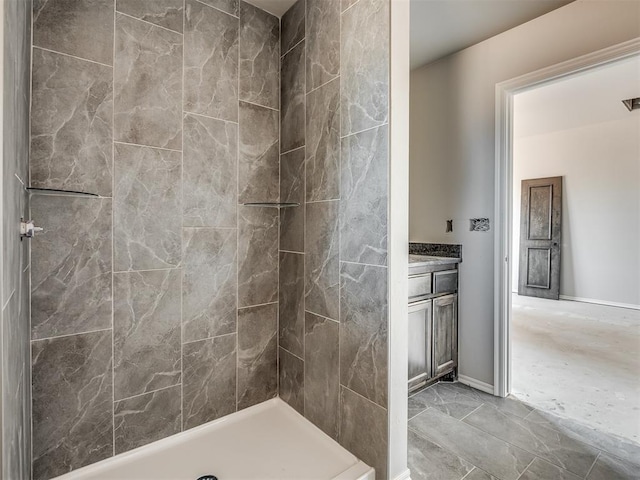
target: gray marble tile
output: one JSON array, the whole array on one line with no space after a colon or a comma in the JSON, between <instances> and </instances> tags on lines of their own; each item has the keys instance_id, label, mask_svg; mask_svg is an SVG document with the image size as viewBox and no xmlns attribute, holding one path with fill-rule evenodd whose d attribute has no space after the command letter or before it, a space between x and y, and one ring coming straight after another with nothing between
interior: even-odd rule
<instances>
[{"instance_id":1,"label":"gray marble tile","mask_svg":"<svg viewBox=\"0 0 640 480\"><path fill-rule=\"evenodd\" d=\"M388 93L390 56L389 49L389 0L371 0L358 2L342 15L341 57L341 106L342 136L384 124L388 121L389 103Z\"/></svg>"},{"instance_id":2,"label":"gray marble tile","mask_svg":"<svg viewBox=\"0 0 640 480\"><path fill-rule=\"evenodd\" d=\"M304 352L304 254L280 252L279 275L279 345L302 359Z\"/></svg>"},{"instance_id":3,"label":"gray marble tile","mask_svg":"<svg viewBox=\"0 0 640 480\"><path fill-rule=\"evenodd\" d=\"M200 2L213 7L237 17L239 14L239 0L199 0Z\"/></svg>"},{"instance_id":4,"label":"gray marble tile","mask_svg":"<svg viewBox=\"0 0 640 480\"><path fill-rule=\"evenodd\" d=\"M473 470L474 466L460 457L430 441L409 430L408 433L408 466L411 472L411 476L412 480L460 480Z\"/></svg>"},{"instance_id":5,"label":"gray marble tile","mask_svg":"<svg viewBox=\"0 0 640 480\"><path fill-rule=\"evenodd\" d=\"M282 348L279 348L279 397L304 416L304 361Z\"/></svg>"},{"instance_id":6,"label":"gray marble tile","mask_svg":"<svg viewBox=\"0 0 640 480\"><path fill-rule=\"evenodd\" d=\"M115 34L114 90L114 140L123 142L174 149L182 149L182 81L183 35L116 13Z\"/></svg>"},{"instance_id":7,"label":"gray marble tile","mask_svg":"<svg viewBox=\"0 0 640 480\"><path fill-rule=\"evenodd\" d=\"M637 463L633 463L621 460L606 454L601 454L597 459L586 480L636 480L640 478L639 471L640 471Z\"/></svg>"},{"instance_id":8,"label":"gray marble tile","mask_svg":"<svg viewBox=\"0 0 640 480\"><path fill-rule=\"evenodd\" d=\"M305 355L304 359L305 375L305 416L328 435L334 439L338 439L339 417L340 378L336 374L339 370L339 324L334 321L311 314L307 312L305 316Z\"/></svg>"},{"instance_id":9,"label":"gray marble tile","mask_svg":"<svg viewBox=\"0 0 640 480\"><path fill-rule=\"evenodd\" d=\"M299 203L299 207L283 208L280 212L280 249L289 251L304 252L305 180L305 151L303 147L280 156L280 201Z\"/></svg>"},{"instance_id":10,"label":"gray marble tile","mask_svg":"<svg viewBox=\"0 0 640 480\"><path fill-rule=\"evenodd\" d=\"M238 315L238 381L237 392L238 410L260 403L276 396L278 392L277 345L277 303L240 309Z\"/></svg>"},{"instance_id":11,"label":"gray marble tile","mask_svg":"<svg viewBox=\"0 0 640 480\"><path fill-rule=\"evenodd\" d=\"M383 407L387 407L387 386L388 368L387 364L388 344L387 268L345 263L341 263L340 304L340 372L341 384L347 387Z\"/></svg>"},{"instance_id":12,"label":"gray marble tile","mask_svg":"<svg viewBox=\"0 0 640 480\"><path fill-rule=\"evenodd\" d=\"M561 468L551 464L539 458L535 458L531 464L520 477L520 480L546 480L550 479L559 480L578 480L583 477L577 476Z\"/></svg>"},{"instance_id":13,"label":"gray marble tile","mask_svg":"<svg viewBox=\"0 0 640 480\"><path fill-rule=\"evenodd\" d=\"M183 320L183 341L188 342L236 332L237 300L237 229L185 228L183 235L184 252L183 261L182 312Z\"/></svg>"},{"instance_id":14,"label":"gray marble tile","mask_svg":"<svg viewBox=\"0 0 640 480\"><path fill-rule=\"evenodd\" d=\"M306 0L307 32L306 38L307 46L306 64L307 92L312 90L337 77L340 72L340 12L340 0Z\"/></svg>"},{"instance_id":15,"label":"gray marble tile","mask_svg":"<svg viewBox=\"0 0 640 480\"><path fill-rule=\"evenodd\" d=\"M456 454L485 471L503 480L516 480L523 472L533 459L533 455L517 447L511 445L470 425L459 421L441 412L431 408L409 420L409 427L421 436Z\"/></svg>"},{"instance_id":16,"label":"gray marble tile","mask_svg":"<svg viewBox=\"0 0 640 480\"><path fill-rule=\"evenodd\" d=\"M305 294L306 310L335 320L339 319L339 283L338 212L339 206L337 200L328 202L312 203L306 205L305 239Z\"/></svg>"},{"instance_id":17,"label":"gray marble tile","mask_svg":"<svg viewBox=\"0 0 640 480\"><path fill-rule=\"evenodd\" d=\"M343 13L347 8L348 8L359 1L360 0L341 0L341 9Z\"/></svg>"},{"instance_id":18,"label":"gray marble tile","mask_svg":"<svg viewBox=\"0 0 640 480\"><path fill-rule=\"evenodd\" d=\"M216 419L236 411L236 335L232 334L185 344L183 348L183 421L184 429L191 428Z\"/></svg>"},{"instance_id":19,"label":"gray marble tile","mask_svg":"<svg viewBox=\"0 0 640 480\"><path fill-rule=\"evenodd\" d=\"M112 68L35 48L33 48L33 59L30 174L32 187L37 187L81 191L111 196L112 190L112 129L113 99Z\"/></svg>"},{"instance_id":20,"label":"gray marble tile","mask_svg":"<svg viewBox=\"0 0 640 480\"><path fill-rule=\"evenodd\" d=\"M30 295L29 242L21 242L18 233L18 221L21 216L29 217L29 199L23 185L28 183L30 82L31 62L31 19L32 5L30 0L15 2L4 2L3 13L4 61L3 65L4 87L3 113L4 127L2 170L0 174L4 179L2 191L2 273L0 297L4 310L0 309L0 321L3 329L0 340L0 408L5 417L0 422L0 450L4 444L4 461L0 461L0 477L8 479L31 479L31 426L30 335Z\"/></svg>"},{"instance_id":21,"label":"gray marble tile","mask_svg":"<svg viewBox=\"0 0 640 480\"><path fill-rule=\"evenodd\" d=\"M91 331L111 327L112 279L112 203L111 199L101 199L40 195L32 195L31 200L31 213L35 223L44 226L44 232L31 240L32 271L31 290L31 322L33 339Z\"/></svg>"},{"instance_id":22,"label":"gray marble tile","mask_svg":"<svg viewBox=\"0 0 640 480\"><path fill-rule=\"evenodd\" d=\"M473 425L490 434L503 440L526 450L554 464L582 477L586 475L598 455L598 450L569 437L556 430L537 423L531 423L514 416L502 413L496 408L489 405L484 405L465 418L463 422Z\"/></svg>"},{"instance_id":23,"label":"gray marble tile","mask_svg":"<svg viewBox=\"0 0 640 480\"><path fill-rule=\"evenodd\" d=\"M572 419L555 415L549 412L542 411L536 409L525 417L528 422L541 424L549 428L556 430L561 434L597 448L602 451L627 461L639 464L640 470L640 445L627 439L603 432L597 430Z\"/></svg>"},{"instance_id":24,"label":"gray marble tile","mask_svg":"<svg viewBox=\"0 0 640 480\"><path fill-rule=\"evenodd\" d=\"M240 120L239 129L239 195L238 202L277 202L279 195L279 143L278 136L279 126L278 111L243 102L240 102L239 113Z\"/></svg>"},{"instance_id":25,"label":"gray marble tile","mask_svg":"<svg viewBox=\"0 0 640 480\"><path fill-rule=\"evenodd\" d=\"M33 45L106 64L111 66L113 59L113 40L114 0L33 0Z\"/></svg>"},{"instance_id":26,"label":"gray marble tile","mask_svg":"<svg viewBox=\"0 0 640 480\"><path fill-rule=\"evenodd\" d=\"M240 59L239 82L239 99L245 101L276 109L279 109L280 49L280 22L278 18L246 2L240 1Z\"/></svg>"},{"instance_id":27,"label":"gray marble tile","mask_svg":"<svg viewBox=\"0 0 640 480\"><path fill-rule=\"evenodd\" d=\"M387 410L367 400L344 387L341 387L340 412L340 433L339 440L340 444L360 459L375 469L376 480L384 480L388 479L387 464L388 414Z\"/></svg>"},{"instance_id":28,"label":"gray marble tile","mask_svg":"<svg viewBox=\"0 0 640 480\"><path fill-rule=\"evenodd\" d=\"M434 408L455 418L461 419L469 414L482 405L482 402L473 397L467 396L455 390L448 389L439 383L420 392L410 397L409 398L409 416L410 418L420 413L427 408Z\"/></svg>"},{"instance_id":29,"label":"gray marble tile","mask_svg":"<svg viewBox=\"0 0 640 480\"><path fill-rule=\"evenodd\" d=\"M116 0L116 10L120 12L134 17L175 31L181 33L183 32L183 17L184 11L183 6L184 0Z\"/></svg>"},{"instance_id":30,"label":"gray marble tile","mask_svg":"<svg viewBox=\"0 0 640 480\"><path fill-rule=\"evenodd\" d=\"M181 186L182 170L182 157L180 153L171 151L132 145L115 144L114 236L114 271L158 269L176 267L181 261L182 190Z\"/></svg>"},{"instance_id":31,"label":"gray marble tile","mask_svg":"<svg viewBox=\"0 0 640 480\"><path fill-rule=\"evenodd\" d=\"M16 170L8 162L3 162L2 174L4 179L2 195L3 199L2 214L3 227L2 232L3 241L2 256L2 300L4 305L8 301L13 291L19 287L21 264L21 253L25 247L19 236L19 220L24 214L28 200L27 195L23 194L24 186L15 175ZM7 145L7 151L14 150Z\"/></svg>"},{"instance_id":32,"label":"gray marble tile","mask_svg":"<svg viewBox=\"0 0 640 480\"><path fill-rule=\"evenodd\" d=\"M209 7L195 0L186 0L184 43L184 110L234 122L238 122L238 79L239 57L239 19L214 8Z\"/></svg>"},{"instance_id":33,"label":"gray marble tile","mask_svg":"<svg viewBox=\"0 0 640 480\"><path fill-rule=\"evenodd\" d=\"M464 476L464 480L501 480L496 477L487 473L482 470L478 468L474 468L475 469L465 477Z\"/></svg>"},{"instance_id":34,"label":"gray marble tile","mask_svg":"<svg viewBox=\"0 0 640 480\"><path fill-rule=\"evenodd\" d=\"M299 43L283 56L281 64L281 123L281 152L287 152L305 145L305 74L304 67L305 41Z\"/></svg>"},{"instance_id":35,"label":"gray marble tile","mask_svg":"<svg viewBox=\"0 0 640 480\"><path fill-rule=\"evenodd\" d=\"M238 262L238 307L242 307L278 301L278 214L277 209L256 207L239 207Z\"/></svg>"},{"instance_id":36,"label":"gray marble tile","mask_svg":"<svg viewBox=\"0 0 640 480\"><path fill-rule=\"evenodd\" d=\"M305 23L306 7L305 0L297 0L281 18L281 55L285 54L305 37Z\"/></svg>"},{"instance_id":37,"label":"gray marble tile","mask_svg":"<svg viewBox=\"0 0 640 480\"><path fill-rule=\"evenodd\" d=\"M181 406L181 385L176 386L115 402L114 407L115 442L115 454L122 453L180 432L182 427Z\"/></svg>"},{"instance_id":38,"label":"gray marble tile","mask_svg":"<svg viewBox=\"0 0 640 480\"><path fill-rule=\"evenodd\" d=\"M383 126L342 139L341 170L341 211L340 222L341 260L378 265L387 265L388 183L388 126Z\"/></svg>"},{"instance_id":39,"label":"gray marble tile","mask_svg":"<svg viewBox=\"0 0 640 480\"><path fill-rule=\"evenodd\" d=\"M112 385L112 339L111 330L36 341L32 343L33 441L33 478L37 480L51 478L109 457L113 454Z\"/></svg>"},{"instance_id":40,"label":"gray marble tile","mask_svg":"<svg viewBox=\"0 0 640 480\"><path fill-rule=\"evenodd\" d=\"M533 408L511 396L503 398L492 395L473 388L458 382L454 383L443 383L441 387L455 390L467 396L471 396L486 404L493 405L503 413L523 418L530 414L533 410Z\"/></svg>"},{"instance_id":41,"label":"gray marble tile","mask_svg":"<svg viewBox=\"0 0 640 480\"><path fill-rule=\"evenodd\" d=\"M307 201L327 200L340 198L340 81L336 79L307 95L306 126L307 135L306 148L306 197Z\"/></svg>"},{"instance_id":42,"label":"gray marble tile","mask_svg":"<svg viewBox=\"0 0 640 480\"><path fill-rule=\"evenodd\" d=\"M237 124L217 120L195 115L187 114L184 118L184 128L183 183L188 186L183 193L183 226L193 226L235 227L237 222L237 154L238 128Z\"/></svg>"},{"instance_id":43,"label":"gray marble tile","mask_svg":"<svg viewBox=\"0 0 640 480\"><path fill-rule=\"evenodd\" d=\"M114 399L118 400L178 384L181 380L181 339L180 304L181 270L176 269L139 272L116 273L114 279Z\"/></svg>"},{"instance_id":44,"label":"gray marble tile","mask_svg":"<svg viewBox=\"0 0 640 480\"><path fill-rule=\"evenodd\" d=\"M585 477L599 452L594 448L561 434L556 430L548 428L540 424L531 423L513 416L503 414L496 408L489 405L483 405L464 419L464 422L474 426L503 440L526 450L554 464L580 476Z\"/></svg>"},{"instance_id":45,"label":"gray marble tile","mask_svg":"<svg viewBox=\"0 0 640 480\"><path fill-rule=\"evenodd\" d=\"M30 363L29 347L28 316L21 316L21 292L17 289L11 296L2 313L3 330L2 341L0 348L2 372L0 376L1 397L0 402L4 412L4 421L0 438L0 446L4 444L4 478L29 478L30 472L29 458L31 453L28 449L31 429L29 418L30 404L26 404L30 390L29 373Z\"/></svg>"}]
</instances>

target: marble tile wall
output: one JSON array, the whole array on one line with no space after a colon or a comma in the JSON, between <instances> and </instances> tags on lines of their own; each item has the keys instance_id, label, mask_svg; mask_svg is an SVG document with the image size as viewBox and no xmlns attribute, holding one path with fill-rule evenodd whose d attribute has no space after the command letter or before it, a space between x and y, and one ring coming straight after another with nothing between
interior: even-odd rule
<instances>
[{"instance_id":1,"label":"marble tile wall","mask_svg":"<svg viewBox=\"0 0 640 480\"><path fill-rule=\"evenodd\" d=\"M376 469L376 478L387 479L387 381L388 330L387 281L388 170L389 0L298 0L282 17L280 201L300 202L301 206L280 211L279 328L279 396L333 438Z\"/></svg>"},{"instance_id":2,"label":"marble tile wall","mask_svg":"<svg viewBox=\"0 0 640 480\"><path fill-rule=\"evenodd\" d=\"M20 218L28 216L29 200L25 187L28 181L30 82L31 0L4 2L3 21L3 115L2 155L0 179L0 202L2 214L0 225L0 272L0 384L0 478L29 479L31 472L30 456L31 450L31 410L29 324L29 284L30 274L29 241L20 242L19 229Z\"/></svg>"},{"instance_id":3,"label":"marble tile wall","mask_svg":"<svg viewBox=\"0 0 640 480\"><path fill-rule=\"evenodd\" d=\"M4 445L19 445L21 464L3 463L4 472L33 469L34 480L47 479L183 431L278 395L278 381L290 386L289 398L302 409L302 389L296 389L303 374L303 362L296 357L278 367L278 271L281 264L301 278L304 263L278 257L279 217L277 209L243 207L242 202L278 201L281 195L294 200L304 195L304 185L297 182L305 158L294 155L287 164L291 184L280 185L280 19L239 0L37 0L22 16L33 15L31 158L30 181L33 186L96 193L101 197L32 195L31 215L46 231L32 241L33 269L19 262L19 256L3 259L25 273L3 281L5 343L2 356L13 355L23 336L22 366L4 365L3 384L12 383L2 401L5 408L17 409L20 398L27 407L5 431ZM302 306L303 281L290 299L292 339L305 327ZM27 166L11 165L11 198L16 210L28 207L14 195L27 181ZM303 252L303 216L289 216L291 248ZM31 276L31 356L29 360L29 320L13 325L30 303L15 282L27 284ZM33 410L33 459L30 463L27 427ZM26 378L33 375L33 400L16 375ZM29 153L28 117L21 117L27 133L22 159ZM19 252L17 236L8 236L4 243ZM12 435L25 439L23 444L10 441ZM7 478L30 478L17 472ZM7 2L12 7L25 2Z\"/></svg>"}]
</instances>

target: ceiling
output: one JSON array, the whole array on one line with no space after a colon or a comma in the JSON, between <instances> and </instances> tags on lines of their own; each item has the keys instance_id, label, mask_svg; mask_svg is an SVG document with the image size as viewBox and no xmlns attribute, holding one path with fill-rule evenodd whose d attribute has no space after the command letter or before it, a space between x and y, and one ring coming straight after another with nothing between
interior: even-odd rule
<instances>
[{"instance_id":1,"label":"ceiling","mask_svg":"<svg viewBox=\"0 0 640 480\"><path fill-rule=\"evenodd\" d=\"M629 118L633 116L640 120L640 110L629 111L622 103L623 99L640 97L640 55L629 59L616 62L612 64L516 95L514 101L514 137L518 138Z\"/></svg>"},{"instance_id":2,"label":"ceiling","mask_svg":"<svg viewBox=\"0 0 640 480\"><path fill-rule=\"evenodd\" d=\"M480 42L567 4L574 0L410 0L411 42L411 69L421 66ZM280 17L294 4L296 0L246 0L260 8Z\"/></svg>"},{"instance_id":3,"label":"ceiling","mask_svg":"<svg viewBox=\"0 0 640 480\"><path fill-rule=\"evenodd\" d=\"M411 0L411 70L473 45L567 4L574 0Z\"/></svg>"}]
</instances>

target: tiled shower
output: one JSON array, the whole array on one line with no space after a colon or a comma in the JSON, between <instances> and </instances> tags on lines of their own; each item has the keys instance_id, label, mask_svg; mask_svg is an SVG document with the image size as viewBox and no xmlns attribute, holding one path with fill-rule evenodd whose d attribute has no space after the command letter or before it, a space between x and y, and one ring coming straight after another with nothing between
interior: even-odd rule
<instances>
[{"instance_id":1,"label":"tiled shower","mask_svg":"<svg viewBox=\"0 0 640 480\"><path fill-rule=\"evenodd\" d=\"M31 194L29 216L46 230L31 240L30 265L24 253L23 294L31 275L31 390L27 339L8 345L25 349L21 401L7 404L7 347L3 351L3 409L22 407L23 430L18 444L7 438L8 425L3 425L3 468L6 478L27 478L46 479L155 441L278 396L386 478L387 436L387 251L389 0L300 0L280 19L242 0L33 0L32 19L25 10L24 39L32 21L30 148L28 168L15 186L91 193L97 195ZM6 304L3 287L3 339L7 346L7 324L22 298L21 325L28 325L28 295L17 294ZM7 226L16 222L3 206L4 243L16 242ZM277 209L243 204L289 202L300 206ZM21 458L20 466L6 464L6 458ZM23 445L19 453L8 452L8 445Z\"/></svg>"}]
</instances>

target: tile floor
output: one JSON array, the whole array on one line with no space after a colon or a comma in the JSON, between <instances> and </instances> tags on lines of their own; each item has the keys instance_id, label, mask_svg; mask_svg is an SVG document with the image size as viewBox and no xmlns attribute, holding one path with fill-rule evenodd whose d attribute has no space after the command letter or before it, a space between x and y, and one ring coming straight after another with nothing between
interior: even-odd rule
<instances>
[{"instance_id":1,"label":"tile floor","mask_svg":"<svg viewBox=\"0 0 640 480\"><path fill-rule=\"evenodd\" d=\"M623 480L640 479L640 445L626 439L598 431L575 421L533 407L512 397L501 399L458 383L439 383L411 396L409 400L409 463L412 480L580 480Z\"/></svg>"}]
</instances>

